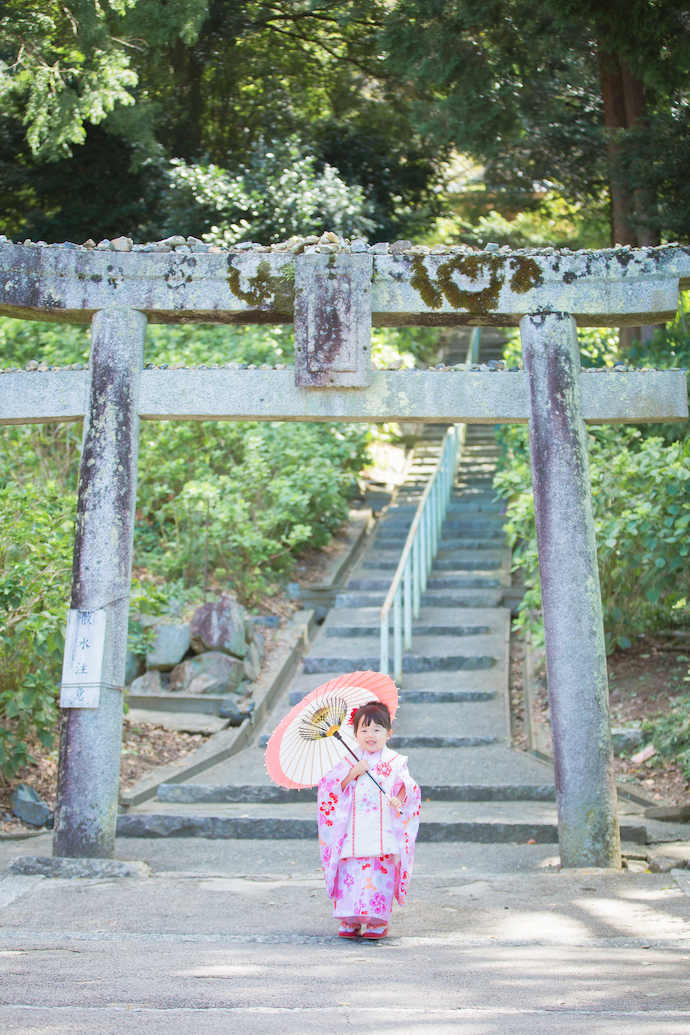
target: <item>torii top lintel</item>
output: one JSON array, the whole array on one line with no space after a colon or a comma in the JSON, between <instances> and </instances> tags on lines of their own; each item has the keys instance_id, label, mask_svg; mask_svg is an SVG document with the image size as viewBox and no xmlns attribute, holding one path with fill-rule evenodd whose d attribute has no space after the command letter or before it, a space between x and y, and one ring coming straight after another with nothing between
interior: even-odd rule
<instances>
[{"instance_id":1,"label":"torii top lintel","mask_svg":"<svg viewBox=\"0 0 690 1035\"><path fill-rule=\"evenodd\" d=\"M0 236L0 314L32 320L85 323L101 310L139 310L152 323L295 323L295 370L144 370L139 383L139 415L144 419L206 419L527 422L529 415L527 375L518 371L487 380L471 371L453 373L448 381L429 371L372 371L369 353L372 325L516 325L527 314L568 313L582 326L639 325L673 319L677 309L679 288L690 286L690 248L674 247L572 252L565 249L475 251L467 248L422 248L401 241L391 245L341 241L330 233L331 243L314 244L296 239L270 248L253 245L224 249L181 237L147 245L134 245L125 237L96 246L13 244ZM587 423L686 420L687 392L684 371L608 372L582 382L583 416ZM24 372L4 373L0 395L0 424L79 419L85 411L88 386L85 371L51 372L49 384Z\"/></svg>"},{"instance_id":2,"label":"torii top lintel","mask_svg":"<svg viewBox=\"0 0 690 1035\"><path fill-rule=\"evenodd\" d=\"M582 327L648 324L673 319L677 310L679 287L690 286L690 248L674 246L633 249L629 247L579 252L550 248L476 252L466 247L433 248L379 244L358 252L349 245L248 246L230 250L197 243L188 245L181 236L148 245L133 245L124 237L102 249L71 245L13 244L0 238L0 313L27 319L74 323L89 322L94 311L122 305L144 312L152 323L288 323L294 320L296 281L298 290L301 271L313 265L332 278L355 270L369 273L371 322L376 326L427 325L516 325L525 314L548 311L571 313Z\"/></svg>"}]
</instances>

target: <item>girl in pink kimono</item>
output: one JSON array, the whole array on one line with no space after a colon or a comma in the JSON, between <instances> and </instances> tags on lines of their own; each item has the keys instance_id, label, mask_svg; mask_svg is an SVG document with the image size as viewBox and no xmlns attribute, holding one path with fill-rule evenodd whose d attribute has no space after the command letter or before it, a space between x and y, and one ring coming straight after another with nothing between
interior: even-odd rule
<instances>
[{"instance_id":1,"label":"girl in pink kimono","mask_svg":"<svg viewBox=\"0 0 690 1035\"><path fill-rule=\"evenodd\" d=\"M364 938L377 939L386 936L394 898L403 905L413 864L415 843L419 824L421 793L408 772L407 759L385 746L392 734L390 712L384 703L371 702L358 709L351 718L359 748L360 761L345 757L321 779L318 789L318 812L319 844L328 893L334 904L334 917L341 921L338 933L342 937L355 938L366 924ZM365 774L371 772L384 793Z\"/></svg>"}]
</instances>

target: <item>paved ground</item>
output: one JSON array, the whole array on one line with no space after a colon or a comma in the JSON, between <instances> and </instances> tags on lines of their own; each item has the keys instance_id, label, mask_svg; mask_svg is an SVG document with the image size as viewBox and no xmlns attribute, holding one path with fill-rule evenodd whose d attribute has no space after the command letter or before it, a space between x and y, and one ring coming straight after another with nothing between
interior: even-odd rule
<instances>
[{"instance_id":1,"label":"paved ground","mask_svg":"<svg viewBox=\"0 0 690 1035\"><path fill-rule=\"evenodd\" d=\"M407 907L394 913L389 940L379 944L338 941L317 865L316 846L308 842L151 841L132 839L118 842L118 857L144 859L155 867L150 879L66 880L6 876L0 883L0 1029L12 1033L185 1033L332 1033L361 1032L478 1035L498 1033L641 1035L690 1033L690 896L690 876L550 870L549 846L422 845ZM27 842L3 843L0 864L27 850ZM32 841L31 851L48 853L47 837Z\"/></svg>"}]
</instances>

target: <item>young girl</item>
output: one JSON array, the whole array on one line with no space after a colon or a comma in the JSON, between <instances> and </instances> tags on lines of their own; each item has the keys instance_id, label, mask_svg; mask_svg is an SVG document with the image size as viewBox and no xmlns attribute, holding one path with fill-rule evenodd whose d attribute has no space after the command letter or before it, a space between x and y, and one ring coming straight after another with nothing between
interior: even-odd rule
<instances>
[{"instance_id":1,"label":"young girl","mask_svg":"<svg viewBox=\"0 0 690 1035\"><path fill-rule=\"evenodd\" d=\"M358 709L351 718L361 757L357 763L347 755L321 779L318 790L319 843L328 893L334 904L334 917L341 921L338 933L342 937L355 938L366 924L364 938L377 939L386 936L394 895L400 905L404 903L414 857L414 847L418 829L421 795L407 768L407 759L385 746L392 733L390 712L384 703L371 702ZM371 772L384 793L365 774Z\"/></svg>"}]
</instances>

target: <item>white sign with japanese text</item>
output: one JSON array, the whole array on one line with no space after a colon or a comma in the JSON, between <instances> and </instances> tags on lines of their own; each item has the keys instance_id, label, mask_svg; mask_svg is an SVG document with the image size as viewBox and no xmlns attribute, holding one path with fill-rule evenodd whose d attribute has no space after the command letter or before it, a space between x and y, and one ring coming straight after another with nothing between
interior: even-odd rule
<instances>
[{"instance_id":1,"label":"white sign with japanese text","mask_svg":"<svg viewBox=\"0 0 690 1035\"><path fill-rule=\"evenodd\" d=\"M68 613L65 648L61 687L60 707L65 708L97 708L99 704L106 621L106 614L105 610L81 611L71 609Z\"/></svg>"}]
</instances>

